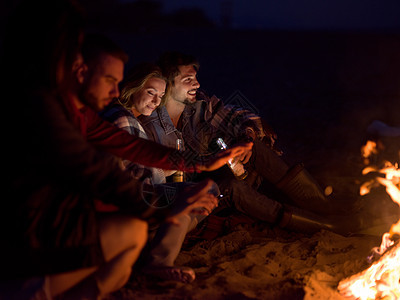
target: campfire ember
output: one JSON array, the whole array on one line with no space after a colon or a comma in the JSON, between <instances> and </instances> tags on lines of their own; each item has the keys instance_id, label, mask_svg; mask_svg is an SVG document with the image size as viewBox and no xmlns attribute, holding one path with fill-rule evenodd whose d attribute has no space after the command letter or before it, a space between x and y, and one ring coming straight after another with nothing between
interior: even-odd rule
<instances>
[{"instance_id":1,"label":"campfire ember","mask_svg":"<svg viewBox=\"0 0 400 300\"><path fill-rule=\"evenodd\" d=\"M400 243L395 242L395 237L400 234L400 219L397 223L393 224L388 232L383 234L381 246L371 249L371 255L366 259L371 263L370 267L361 272L339 282L338 289L341 295L351 298L364 300L371 299L400 299ZM394 165L389 162L385 162L384 167L379 170L375 167L366 167L363 171L364 175L373 172L377 172L381 175L372 180L368 181L360 187L360 194L364 195L370 192L371 188L378 185L382 185L386 187L386 191L390 196L394 202L400 205L400 190L399 186L400 178L400 171L397 164ZM373 144L368 144L362 148L364 159L368 161L368 158L372 153L377 154Z\"/></svg>"}]
</instances>

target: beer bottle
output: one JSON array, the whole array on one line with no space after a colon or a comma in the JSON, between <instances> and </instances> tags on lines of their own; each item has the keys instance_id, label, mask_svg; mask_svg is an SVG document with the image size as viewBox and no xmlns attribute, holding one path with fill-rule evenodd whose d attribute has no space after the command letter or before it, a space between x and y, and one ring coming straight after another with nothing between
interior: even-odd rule
<instances>
[{"instance_id":1,"label":"beer bottle","mask_svg":"<svg viewBox=\"0 0 400 300\"><path fill-rule=\"evenodd\" d=\"M227 164L235 176L238 180L242 180L246 178L248 174L247 170L244 167L244 166L240 160L239 157L235 157L233 158L227 162ZM223 150L227 149L227 145L226 144L223 140L222 138L217 138L217 143L221 150Z\"/></svg>"},{"instance_id":2,"label":"beer bottle","mask_svg":"<svg viewBox=\"0 0 400 300\"><path fill-rule=\"evenodd\" d=\"M179 170L178 170L173 174L172 178L173 182L184 182L184 172ZM181 139L177 139L176 142L176 149L179 151L183 151L183 140Z\"/></svg>"}]
</instances>

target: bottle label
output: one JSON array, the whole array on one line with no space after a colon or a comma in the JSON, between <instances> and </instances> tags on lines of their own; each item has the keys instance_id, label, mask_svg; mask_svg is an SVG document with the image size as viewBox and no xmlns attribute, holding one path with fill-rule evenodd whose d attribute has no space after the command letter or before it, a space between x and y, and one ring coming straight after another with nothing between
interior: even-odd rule
<instances>
[{"instance_id":1,"label":"bottle label","mask_svg":"<svg viewBox=\"0 0 400 300\"><path fill-rule=\"evenodd\" d=\"M231 168L231 169L235 176L242 176L245 172L245 170L243 164L239 162L240 161L236 158L230 161L232 162L229 164Z\"/></svg>"},{"instance_id":2,"label":"bottle label","mask_svg":"<svg viewBox=\"0 0 400 300\"><path fill-rule=\"evenodd\" d=\"M248 174L238 157L234 157L236 158L231 159L227 164L230 168L237 179L241 180L247 177L247 173ZM217 144L218 144L221 150L223 150L227 149L227 145L226 144L221 137L217 139Z\"/></svg>"},{"instance_id":3,"label":"bottle label","mask_svg":"<svg viewBox=\"0 0 400 300\"><path fill-rule=\"evenodd\" d=\"M173 175L172 180L173 178L173 182L184 182L184 175L183 171L176 171Z\"/></svg>"}]
</instances>

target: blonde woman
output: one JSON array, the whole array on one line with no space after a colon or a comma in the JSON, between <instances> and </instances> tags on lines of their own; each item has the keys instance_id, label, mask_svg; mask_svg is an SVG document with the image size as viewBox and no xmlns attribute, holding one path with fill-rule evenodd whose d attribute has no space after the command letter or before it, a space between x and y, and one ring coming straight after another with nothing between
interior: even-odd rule
<instances>
[{"instance_id":1,"label":"blonde woman","mask_svg":"<svg viewBox=\"0 0 400 300\"><path fill-rule=\"evenodd\" d=\"M130 133L147 139L147 135L137 118L142 115L148 116L161 104L166 88L166 79L162 76L160 68L151 63L143 63L134 67L122 84L120 97L115 99L100 115L120 128L125 129ZM188 283L195 279L195 272L192 268L174 266L174 262L179 253L187 232L194 228L206 216L200 214L186 215L179 217L179 227L168 223L158 224L150 230L149 236L154 238L149 240L148 249L143 257L144 261L142 271L146 274L166 280L173 280ZM171 188L175 195L185 195L180 192L193 183L166 183L166 177L176 171L168 171L160 169L146 167L130 161L123 161L123 166L130 171L132 176L138 178L147 177L160 192L159 206L166 205L171 201ZM216 184L210 192L216 196L220 194Z\"/></svg>"},{"instance_id":2,"label":"blonde woman","mask_svg":"<svg viewBox=\"0 0 400 300\"><path fill-rule=\"evenodd\" d=\"M122 84L120 97L112 102L101 114L104 118L132 134L147 139L146 133L137 118L141 115L150 115L160 104L165 93L166 85L166 81L162 75L160 70L156 65L149 63L144 63L134 67L128 76ZM155 184L166 183L166 176L172 175L173 171L165 171L161 169L147 167L125 160L123 163L123 167L129 170L134 178L140 178L147 177Z\"/></svg>"}]
</instances>

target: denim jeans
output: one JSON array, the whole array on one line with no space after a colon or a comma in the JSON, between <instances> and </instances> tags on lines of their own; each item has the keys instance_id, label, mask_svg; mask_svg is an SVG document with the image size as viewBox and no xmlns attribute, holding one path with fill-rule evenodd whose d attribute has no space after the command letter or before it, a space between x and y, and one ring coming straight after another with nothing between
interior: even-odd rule
<instances>
[{"instance_id":1,"label":"denim jeans","mask_svg":"<svg viewBox=\"0 0 400 300\"><path fill-rule=\"evenodd\" d=\"M239 180L234 177L230 169L226 165L220 169L213 172L205 172L197 176L196 181L208 177L214 180L218 185L223 195L229 198L230 204L240 211L259 220L274 223L279 219L283 211L282 199L272 199L271 196L260 192L251 185L247 180ZM249 162L244 166L250 172L253 170L272 186L284 177L289 168L285 161L270 148L261 141L254 141L253 152Z\"/></svg>"}]
</instances>

